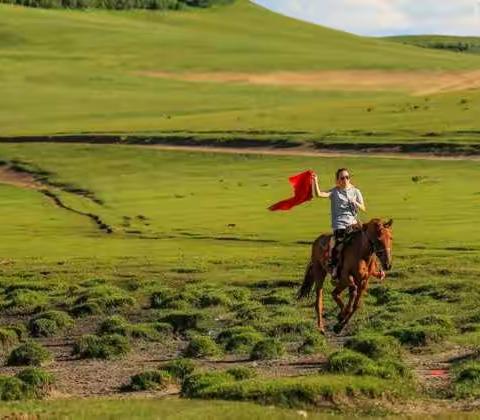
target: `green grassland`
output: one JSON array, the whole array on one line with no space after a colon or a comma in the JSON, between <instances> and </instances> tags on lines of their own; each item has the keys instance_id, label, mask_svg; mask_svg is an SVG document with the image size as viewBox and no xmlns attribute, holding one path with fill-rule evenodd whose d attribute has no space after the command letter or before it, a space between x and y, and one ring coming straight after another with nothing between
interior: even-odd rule
<instances>
[{"instance_id":1,"label":"green grassland","mask_svg":"<svg viewBox=\"0 0 480 420\"><path fill-rule=\"evenodd\" d=\"M475 223L479 193L477 162L362 158L332 158L278 157L165 151L143 146L51 144L1 144L0 157L5 165L43 176L42 183L68 207L83 214L57 207L52 200L37 190L1 184L2 217L1 272L2 338L19 322L27 325L30 337L49 347L49 338L63 337L70 322L82 328L68 339L79 344L80 334L95 334L95 344L84 337L77 357L113 357L117 350L130 363L136 363L128 355L142 354L147 343L155 342L157 358L187 355L196 360L196 371L180 380L182 395L195 399L220 399L256 402L303 409L378 414L403 411L403 401L415 402L459 399L467 402L480 391L474 365L480 343L477 279L480 273L480 232ZM333 170L341 166L351 166L357 184L366 196L370 216L394 217L394 268L385 285L373 285L363 307L345 334L354 340L349 344L329 338L325 342L314 329L314 313L310 301L296 303L295 294L309 256L309 242L328 229L328 201L314 201L287 213L269 213L266 206L291 194L285 176L304 169L316 169L323 187L331 186ZM455 364L456 376L439 389L423 385L422 362L439 358L445 351L465 355L470 365ZM260 359L258 377L238 377L204 362L228 359L243 367L245 358ZM308 372L282 378L282 364L263 364L262 359L277 359L286 364L302 360L305 351L319 365ZM8 406L4 409L52 410L60 415L70 410L80 418L87 415L71 402L71 408L48 405ZM120 410L122 402L97 402L91 410ZM331 329L337 311L331 299L327 298L326 319ZM109 235L86 215L96 214L114 230ZM137 402L139 412L150 418L154 403ZM2 357L6 360L14 344L3 338ZM44 310L64 311L62 316L48 313ZM120 379L124 385L129 382L128 374ZM93 317L84 311L96 309ZM77 364L77 358L62 363ZM125 319L108 317L121 314ZM103 347L111 339L111 347Z\"/></svg>"},{"instance_id":2,"label":"green grassland","mask_svg":"<svg viewBox=\"0 0 480 420\"><path fill-rule=\"evenodd\" d=\"M383 91L318 90L298 87L255 86L247 84L194 82L146 77L139 72L165 71L179 74L201 72L239 72L262 73L276 71L311 72L322 70L343 70L362 69L394 71L460 71L479 68L478 57L431 50L348 34L283 17L243 0L232 5L202 10L163 11L46 10L0 5L1 28L0 37L0 123L2 136L21 135L104 133L163 135L174 132L179 136L215 136L226 138L261 138L298 139L353 142L477 142L476 105L479 99L476 90L416 97L403 90Z\"/></svg>"}]
</instances>

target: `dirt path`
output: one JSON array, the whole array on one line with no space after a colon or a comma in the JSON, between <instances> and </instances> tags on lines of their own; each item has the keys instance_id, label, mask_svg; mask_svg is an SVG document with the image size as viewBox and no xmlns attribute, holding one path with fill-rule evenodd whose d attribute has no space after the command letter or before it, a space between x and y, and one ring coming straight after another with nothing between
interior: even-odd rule
<instances>
[{"instance_id":1,"label":"dirt path","mask_svg":"<svg viewBox=\"0 0 480 420\"><path fill-rule=\"evenodd\" d=\"M184 81L194 83L202 83L245 84L263 86L278 86L304 89L329 90L374 91L390 90L399 91L406 91L419 96L456 91L460 91L480 88L480 70L452 72L438 71L414 71L360 70L324 70L326 71L304 72L300 71L296 72L281 71L265 73L217 72L196 72L174 73L158 71L146 71L137 73L141 76Z\"/></svg>"},{"instance_id":2,"label":"dirt path","mask_svg":"<svg viewBox=\"0 0 480 420\"><path fill-rule=\"evenodd\" d=\"M127 145L123 147L145 147L168 151L183 151L203 153L243 154L254 155L288 156L319 157L353 158L360 157L370 157L388 159L411 160L450 161L480 161L480 156L438 156L433 154L421 153L388 153L366 152L360 152L316 151L306 147L299 148L277 149L265 147L266 148L256 147L252 148L234 147L193 146L171 145Z\"/></svg>"}]
</instances>

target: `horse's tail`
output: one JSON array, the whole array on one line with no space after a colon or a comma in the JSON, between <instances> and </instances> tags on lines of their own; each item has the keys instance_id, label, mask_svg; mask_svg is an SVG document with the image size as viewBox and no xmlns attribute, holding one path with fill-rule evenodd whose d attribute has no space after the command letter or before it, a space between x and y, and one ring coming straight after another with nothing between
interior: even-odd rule
<instances>
[{"instance_id":1,"label":"horse's tail","mask_svg":"<svg viewBox=\"0 0 480 420\"><path fill-rule=\"evenodd\" d=\"M304 280L302 285L297 295L297 299L301 299L309 297L311 293L313 287L315 283L315 278L313 272L313 263L314 262L310 261L306 268L305 273Z\"/></svg>"},{"instance_id":2,"label":"horse's tail","mask_svg":"<svg viewBox=\"0 0 480 420\"><path fill-rule=\"evenodd\" d=\"M322 279L316 279L314 273L314 264L321 264L321 261L325 258L324 255L325 251L328 255L328 248L331 236L332 235L322 235L313 243L312 248L312 253L311 258L306 268L303 283L299 290L297 295L297 299L301 299L309 297L311 293L316 281Z\"/></svg>"}]
</instances>

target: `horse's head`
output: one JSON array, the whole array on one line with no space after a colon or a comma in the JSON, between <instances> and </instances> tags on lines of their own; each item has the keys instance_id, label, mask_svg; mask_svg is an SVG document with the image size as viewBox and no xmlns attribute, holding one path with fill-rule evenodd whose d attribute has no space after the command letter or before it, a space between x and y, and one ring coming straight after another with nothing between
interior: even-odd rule
<instances>
[{"instance_id":1,"label":"horse's head","mask_svg":"<svg viewBox=\"0 0 480 420\"><path fill-rule=\"evenodd\" d=\"M375 253L380 260L384 270L389 271L392 267L392 242L393 238L392 231L393 220L392 219L387 222L384 222L379 219L374 219L364 225L364 228Z\"/></svg>"}]
</instances>

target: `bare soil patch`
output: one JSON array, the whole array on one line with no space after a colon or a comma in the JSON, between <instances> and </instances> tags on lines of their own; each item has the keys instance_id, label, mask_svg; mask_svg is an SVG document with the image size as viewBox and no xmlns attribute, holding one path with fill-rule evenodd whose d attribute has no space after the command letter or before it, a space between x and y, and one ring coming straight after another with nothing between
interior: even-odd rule
<instances>
[{"instance_id":1,"label":"bare soil patch","mask_svg":"<svg viewBox=\"0 0 480 420\"><path fill-rule=\"evenodd\" d=\"M356 91L389 90L406 91L419 96L454 91L459 91L480 88L480 71L446 72L367 70L330 70L326 71L306 72L292 72L282 71L266 73L215 72L176 73L149 71L138 73L143 76L200 83L205 82L235 84L246 84L264 86L277 86L323 90L349 90Z\"/></svg>"},{"instance_id":2,"label":"bare soil patch","mask_svg":"<svg viewBox=\"0 0 480 420\"><path fill-rule=\"evenodd\" d=\"M34 189L41 189L42 185L38 182L35 179L31 174L25 172L21 172L15 171L7 167L0 167L0 183L11 185L16 187Z\"/></svg>"}]
</instances>

